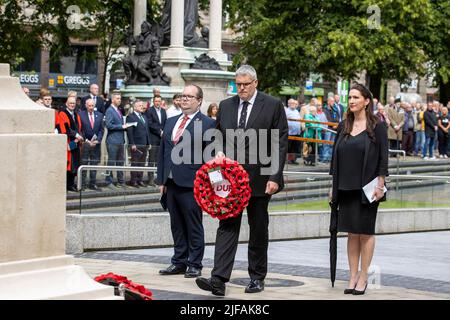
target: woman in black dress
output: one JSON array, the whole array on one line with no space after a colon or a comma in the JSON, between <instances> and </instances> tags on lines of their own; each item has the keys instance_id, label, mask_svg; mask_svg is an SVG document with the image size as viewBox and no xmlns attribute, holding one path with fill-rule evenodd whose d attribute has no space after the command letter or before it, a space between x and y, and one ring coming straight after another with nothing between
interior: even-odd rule
<instances>
[{"instance_id":1,"label":"woman in black dress","mask_svg":"<svg viewBox=\"0 0 450 320\"><path fill-rule=\"evenodd\" d=\"M347 288L343 293L350 294L364 294L367 286L368 272L373 255L375 243L375 224L379 202L385 200L383 189L385 182L385 178L388 174L388 141L386 125L373 114L372 102L372 95L366 87L360 84L356 84L351 87L349 94L349 106L346 119L338 126L329 173L333 176L333 185L331 194L332 200L338 204L338 232L348 232L347 252L351 278ZM375 201L370 203L361 188L378 176L377 185L372 197ZM358 270L361 259L361 271Z\"/></svg>"}]
</instances>

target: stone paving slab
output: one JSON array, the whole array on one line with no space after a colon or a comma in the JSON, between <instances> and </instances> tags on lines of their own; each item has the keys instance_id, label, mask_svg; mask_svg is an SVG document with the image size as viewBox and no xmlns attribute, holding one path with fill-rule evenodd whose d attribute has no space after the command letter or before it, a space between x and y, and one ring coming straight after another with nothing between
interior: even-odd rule
<instances>
[{"instance_id":1,"label":"stone paving slab","mask_svg":"<svg viewBox=\"0 0 450 320\"><path fill-rule=\"evenodd\" d=\"M256 294L245 294L243 286L231 283L227 284L226 299L251 300L354 300L358 299L371 300L402 300L406 299L419 300L433 300L450 299L450 294L430 292L387 286L369 287L365 295L361 296L343 295L343 291L346 286L346 281L337 280L334 288L332 288L328 279L298 276L271 272L266 278L269 283L272 279L298 281L304 283L300 286L282 287L267 286L264 292ZM92 277L109 272L112 272L126 276L132 281L142 284L154 292L154 298L161 300L198 300L207 300L222 299L200 289L196 286L193 279L186 279L183 275L167 276L161 276L157 274L161 268L165 268L167 264L148 262L77 258L76 263L84 268L88 273ZM234 278L248 278L247 270L233 270L232 283ZM210 275L211 268L203 268L203 275Z\"/></svg>"}]
</instances>

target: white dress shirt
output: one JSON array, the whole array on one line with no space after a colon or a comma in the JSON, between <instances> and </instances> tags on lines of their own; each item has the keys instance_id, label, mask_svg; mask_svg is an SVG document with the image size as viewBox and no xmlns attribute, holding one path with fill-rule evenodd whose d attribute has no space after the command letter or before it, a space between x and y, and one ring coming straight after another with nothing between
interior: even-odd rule
<instances>
[{"instance_id":1,"label":"white dress shirt","mask_svg":"<svg viewBox=\"0 0 450 320\"><path fill-rule=\"evenodd\" d=\"M247 124L250 114L252 110L253 105L256 98L257 92L257 90L256 89L253 95L248 102L249 102L248 106L247 107L247 112L245 124ZM237 124L239 127L240 116L241 118L241 113L243 106L243 104L244 100L240 99L240 101L238 109L238 115Z\"/></svg>"},{"instance_id":2,"label":"white dress shirt","mask_svg":"<svg viewBox=\"0 0 450 320\"><path fill-rule=\"evenodd\" d=\"M161 108L154 107L156 112L158 116L159 122L161 125Z\"/></svg>"},{"instance_id":3,"label":"white dress shirt","mask_svg":"<svg viewBox=\"0 0 450 320\"><path fill-rule=\"evenodd\" d=\"M167 118L169 118L175 116L176 116L182 113L182 112L181 108L176 108L176 107L172 105L169 109L166 110Z\"/></svg>"},{"instance_id":4,"label":"white dress shirt","mask_svg":"<svg viewBox=\"0 0 450 320\"><path fill-rule=\"evenodd\" d=\"M176 133L182 122L185 116L184 114L180 116L176 123L172 132L172 141L174 140ZM200 110L198 110L198 111L190 115L188 115L189 118L186 123L184 127L185 130L189 124L196 115Z\"/></svg>"}]
</instances>

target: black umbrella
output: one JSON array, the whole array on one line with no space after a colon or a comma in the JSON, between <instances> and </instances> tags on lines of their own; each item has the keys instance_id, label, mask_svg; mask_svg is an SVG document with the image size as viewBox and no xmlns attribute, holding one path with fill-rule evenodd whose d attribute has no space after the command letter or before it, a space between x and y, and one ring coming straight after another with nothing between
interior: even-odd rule
<instances>
[{"instance_id":1,"label":"black umbrella","mask_svg":"<svg viewBox=\"0 0 450 320\"><path fill-rule=\"evenodd\" d=\"M330 279L332 283L332 287L334 287L334 283L336 278L336 272L337 250L337 232L338 210L338 206L336 202L329 201L329 204L331 209L330 220L330 225L329 229L330 235L330 243L329 247L330 259Z\"/></svg>"}]
</instances>

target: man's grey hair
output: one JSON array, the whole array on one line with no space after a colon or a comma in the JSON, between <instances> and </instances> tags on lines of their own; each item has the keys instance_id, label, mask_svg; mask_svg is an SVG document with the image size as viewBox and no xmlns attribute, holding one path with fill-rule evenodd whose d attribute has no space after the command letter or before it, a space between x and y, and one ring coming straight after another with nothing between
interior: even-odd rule
<instances>
[{"instance_id":1,"label":"man's grey hair","mask_svg":"<svg viewBox=\"0 0 450 320\"><path fill-rule=\"evenodd\" d=\"M139 103L143 103L143 101L139 99L137 99L133 102L133 106L136 107Z\"/></svg>"},{"instance_id":2,"label":"man's grey hair","mask_svg":"<svg viewBox=\"0 0 450 320\"><path fill-rule=\"evenodd\" d=\"M241 65L236 71L235 76L249 75L252 80L257 80L257 75L256 71L252 66L248 65Z\"/></svg>"},{"instance_id":3,"label":"man's grey hair","mask_svg":"<svg viewBox=\"0 0 450 320\"><path fill-rule=\"evenodd\" d=\"M89 98L90 99L87 99L85 104L88 105L89 103L93 103L91 104L95 105L95 103L93 99Z\"/></svg>"}]
</instances>

